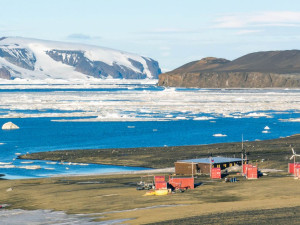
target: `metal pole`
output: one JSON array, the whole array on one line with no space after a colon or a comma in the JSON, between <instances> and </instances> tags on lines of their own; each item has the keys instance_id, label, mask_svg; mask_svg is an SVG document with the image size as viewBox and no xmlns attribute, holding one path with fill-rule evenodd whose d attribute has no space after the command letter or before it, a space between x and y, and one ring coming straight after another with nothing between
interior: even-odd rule
<instances>
[{"instance_id":1,"label":"metal pole","mask_svg":"<svg viewBox=\"0 0 300 225\"><path fill-rule=\"evenodd\" d=\"M242 166L241 170L241 174L244 175L243 170L244 161L243 158L244 160L244 155L243 142L243 133L242 135L242 165L240 166Z\"/></svg>"},{"instance_id":2,"label":"metal pole","mask_svg":"<svg viewBox=\"0 0 300 225\"><path fill-rule=\"evenodd\" d=\"M193 161L192 163L192 178L193 176Z\"/></svg>"},{"instance_id":3,"label":"metal pole","mask_svg":"<svg viewBox=\"0 0 300 225\"><path fill-rule=\"evenodd\" d=\"M295 164L295 160L296 156L294 156L294 177L296 177Z\"/></svg>"},{"instance_id":4,"label":"metal pole","mask_svg":"<svg viewBox=\"0 0 300 225\"><path fill-rule=\"evenodd\" d=\"M241 163L242 168L241 171L242 169L241 174L244 175L243 172L243 155L244 155L242 150L242 165Z\"/></svg>"},{"instance_id":5,"label":"metal pole","mask_svg":"<svg viewBox=\"0 0 300 225\"><path fill-rule=\"evenodd\" d=\"M211 155L209 159L210 159L210 177L211 179L211 174L212 166L211 159Z\"/></svg>"},{"instance_id":6,"label":"metal pole","mask_svg":"<svg viewBox=\"0 0 300 225\"><path fill-rule=\"evenodd\" d=\"M243 133L242 135L242 151L243 149Z\"/></svg>"}]
</instances>

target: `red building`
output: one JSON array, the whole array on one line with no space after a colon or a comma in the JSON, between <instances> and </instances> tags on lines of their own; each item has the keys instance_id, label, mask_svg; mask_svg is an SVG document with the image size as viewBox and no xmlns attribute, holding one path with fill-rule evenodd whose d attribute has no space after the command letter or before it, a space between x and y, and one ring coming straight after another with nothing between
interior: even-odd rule
<instances>
[{"instance_id":1,"label":"red building","mask_svg":"<svg viewBox=\"0 0 300 225\"><path fill-rule=\"evenodd\" d=\"M296 164L292 163L289 163L288 170L289 173L294 174L294 170L295 172L297 168L300 168L300 163L298 162L294 163Z\"/></svg>"},{"instance_id":2,"label":"red building","mask_svg":"<svg viewBox=\"0 0 300 225\"><path fill-rule=\"evenodd\" d=\"M211 168L220 168L220 170L227 169L225 168L237 165L242 165L242 159L240 158L232 158L224 157L216 156L218 157L202 158L197 159L181 160L175 162L175 173L179 175L187 175L206 174L210 174Z\"/></svg>"}]
</instances>

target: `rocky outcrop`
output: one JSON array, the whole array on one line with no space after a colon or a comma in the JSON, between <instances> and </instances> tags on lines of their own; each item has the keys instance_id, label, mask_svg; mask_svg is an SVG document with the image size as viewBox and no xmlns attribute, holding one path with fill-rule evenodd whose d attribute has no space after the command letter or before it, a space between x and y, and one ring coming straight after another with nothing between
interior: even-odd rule
<instances>
[{"instance_id":1,"label":"rocky outcrop","mask_svg":"<svg viewBox=\"0 0 300 225\"><path fill-rule=\"evenodd\" d=\"M11 79L11 75L9 71L4 67L3 67L1 68L0 69L0 79L5 79L10 80Z\"/></svg>"},{"instance_id":2,"label":"rocky outcrop","mask_svg":"<svg viewBox=\"0 0 300 225\"><path fill-rule=\"evenodd\" d=\"M244 56L232 61L210 57L197 61L186 64L170 72L160 75L158 85L162 86L179 87L217 88L300 88L300 50L291 50L289 51L276 51L252 53Z\"/></svg>"},{"instance_id":3,"label":"rocky outcrop","mask_svg":"<svg viewBox=\"0 0 300 225\"><path fill-rule=\"evenodd\" d=\"M34 71L34 65L36 61L36 59L33 53L28 50L24 48L14 48L3 46L1 46L0 49L0 56L9 62L17 66L30 70Z\"/></svg>"},{"instance_id":4,"label":"rocky outcrop","mask_svg":"<svg viewBox=\"0 0 300 225\"><path fill-rule=\"evenodd\" d=\"M147 76L143 64L130 58L128 59L134 68L138 69L140 71L135 71L130 68L114 63L112 65L99 61L93 61L89 59L85 56L83 51L58 50L52 50L45 53L50 56L53 60L75 67L75 70L84 74L92 76L96 78L105 78L109 76L113 78L138 79L145 79ZM146 59L148 58L143 57L147 64L150 71L154 78L158 79L158 76L161 72L157 62L151 59Z\"/></svg>"},{"instance_id":5,"label":"rocky outcrop","mask_svg":"<svg viewBox=\"0 0 300 225\"><path fill-rule=\"evenodd\" d=\"M159 66L159 63L156 61L150 58L143 57L141 57L145 60L149 70L153 76L154 79L158 79L159 75L160 73L161 75L161 70Z\"/></svg>"},{"instance_id":6,"label":"rocky outcrop","mask_svg":"<svg viewBox=\"0 0 300 225\"><path fill-rule=\"evenodd\" d=\"M11 122L6 122L8 123L3 124L2 129L4 130L8 130L19 129L19 127L15 124Z\"/></svg>"},{"instance_id":7,"label":"rocky outcrop","mask_svg":"<svg viewBox=\"0 0 300 225\"><path fill-rule=\"evenodd\" d=\"M158 86L174 87L217 88L283 88L300 88L300 74L298 75L279 74L273 73L249 72L203 72L199 73L192 73L170 74L160 74Z\"/></svg>"}]
</instances>

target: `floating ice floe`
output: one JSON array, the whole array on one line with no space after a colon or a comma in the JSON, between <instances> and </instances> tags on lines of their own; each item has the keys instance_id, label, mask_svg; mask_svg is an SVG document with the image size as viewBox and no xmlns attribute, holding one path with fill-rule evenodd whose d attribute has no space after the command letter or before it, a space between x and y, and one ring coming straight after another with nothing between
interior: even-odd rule
<instances>
[{"instance_id":1,"label":"floating ice floe","mask_svg":"<svg viewBox=\"0 0 300 225\"><path fill-rule=\"evenodd\" d=\"M4 130L8 130L19 129L19 127L15 124L11 122L6 122L8 123L3 124L2 129Z\"/></svg>"},{"instance_id":2,"label":"floating ice floe","mask_svg":"<svg viewBox=\"0 0 300 225\"><path fill-rule=\"evenodd\" d=\"M57 162L46 162L46 164L57 164Z\"/></svg>"},{"instance_id":3,"label":"floating ice floe","mask_svg":"<svg viewBox=\"0 0 300 225\"><path fill-rule=\"evenodd\" d=\"M18 168L26 169L31 170L41 169L41 166L37 165L34 165L30 166L19 166Z\"/></svg>"},{"instance_id":4,"label":"floating ice floe","mask_svg":"<svg viewBox=\"0 0 300 225\"><path fill-rule=\"evenodd\" d=\"M286 122L300 122L300 118L292 118L288 119L279 119L279 121Z\"/></svg>"},{"instance_id":5,"label":"floating ice floe","mask_svg":"<svg viewBox=\"0 0 300 225\"><path fill-rule=\"evenodd\" d=\"M216 118L212 117L208 117L204 116L202 117L196 117L192 120L212 120Z\"/></svg>"},{"instance_id":6,"label":"floating ice floe","mask_svg":"<svg viewBox=\"0 0 300 225\"><path fill-rule=\"evenodd\" d=\"M32 164L34 162L32 161L23 161L20 163L25 164Z\"/></svg>"},{"instance_id":7,"label":"floating ice floe","mask_svg":"<svg viewBox=\"0 0 300 225\"><path fill-rule=\"evenodd\" d=\"M7 165L0 165L0 168L15 168L17 166L13 165L5 164Z\"/></svg>"},{"instance_id":8,"label":"floating ice floe","mask_svg":"<svg viewBox=\"0 0 300 225\"><path fill-rule=\"evenodd\" d=\"M12 164L12 162L0 162L0 165L8 165Z\"/></svg>"},{"instance_id":9,"label":"floating ice floe","mask_svg":"<svg viewBox=\"0 0 300 225\"><path fill-rule=\"evenodd\" d=\"M178 116L177 118L176 116L176 119L181 120L186 120L187 118L182 116Z\"/></svg>"},{"instance_id":10,"label":"floating ice floe","mask_svg":"<svg viewBox=\"0 0 300 225\"><path fill-rule=\"evenodd\" d=\"M224 134L213 134L214 137L226 137L228 135Z\"/></svg>"},{"instance_id":11,"label":"floating ice floe","mask_svg":"<svg viewBox=\"0 0 300 225\"><path fill-rule=\"evenodd\" d=\"M265 113L259 113L253 112L255 113L250 113L245 115L245 117L250 117L255 118L264 117L271 118L271 116Z\"/></svg>"}]
</instances>

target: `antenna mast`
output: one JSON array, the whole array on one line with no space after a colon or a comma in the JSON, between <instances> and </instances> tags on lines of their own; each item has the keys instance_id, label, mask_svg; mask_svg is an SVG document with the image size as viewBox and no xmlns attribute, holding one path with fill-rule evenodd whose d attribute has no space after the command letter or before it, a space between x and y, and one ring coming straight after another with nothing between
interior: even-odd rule
<instances>
[{"instance_id":1,"label":"antenna mast","mask_svg":"<svg viewBox=\"0 0 300 225\"><path fill-rule=\"evenodd\" d=\"M243 133L242 135L242 161L241 170L241 174L244 175L243 173L244 171L243 172L244 158L244 154L243 141Z\"/></svg>"},{"instance_id":2,"label":"antenna mast","mask_svg":"<svg viewBox=\"0 0 300 225\"><path fill-rule=\"evenodd\" d=\"M242 136L242 152L244 150L243 145L243 133Z\"/></svg>"}]
</instances>

